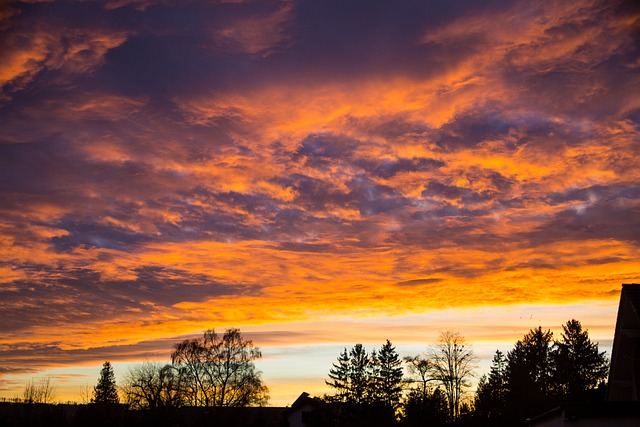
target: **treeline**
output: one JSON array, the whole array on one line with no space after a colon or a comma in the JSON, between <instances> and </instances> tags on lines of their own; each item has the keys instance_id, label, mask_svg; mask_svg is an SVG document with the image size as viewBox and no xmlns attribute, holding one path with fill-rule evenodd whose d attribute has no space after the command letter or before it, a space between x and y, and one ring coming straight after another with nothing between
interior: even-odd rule
<instances>
[{"instance_id":1,"label":"treeline","mask_svg":"<svg viewBox=\"0 0 640 427\"><path fill-rule=\"evenodd\" d=\"M103 364L97 384L91 390L87 387L82 390L82 399L86 405L51 405L55 399L55 387L48 378L41 381L31 381L24 389L22 403L8 404L0 407L0 426L58 426L62 427L75 426L117 427L142 426L174 426L193 427L205 425L223 425L227 427L279 427L286 424L279 408L263 408L268 400L268 390L254 362L262 357L260 349L250 340L243 338L239 329L228 329L221 336L213 330L206 330L201 337L184 340L175 344L168 363L147 362L131 366L121 382L117 384L112 366L108 361Z\"/></svg>"},{"instance_id":2,"label":"treeline","mask_svg":"<svg viewBox=\"0 0 640 427\"><path fill-rule=\"evenodd\" d=\"M326 382L334 392L314 400L314 410L305 415L305 426L368 426L513 426L524 425L526 419L540 414L564 402L592 402L603 400L609 361L576 319L565 323L560 337L554 340L552 332L539 327L531 330L505 354L498 350L493 359L490 372L480 377L474 394L470 392L477 372L477 358L471 347L458 332L444 332L426 353L402 358L388 339L380 348L368 352L361 343L344 349L330 368ZM91 394L87 386L85 402L94 404L80 410L74 419L93 419L105 421L107 425L169 425L188 414L196 426L202 416L214 419L233 416L236 421L227 420L226 425L254 425L243 417L265 414L245 410L266 405L268 401L268 390L254 362L262 357L261 351L237 329L229 329L221 336L213 330L205 331L201 337L184 340L175 344L168 363L144 363L131 366L118 388L110 362L105 362ZM48 380L26 384L23 401L33 403L51 403L56 389ZM122 421L108 421L110 413L121 414ZM3 414L0 419L4 425L24 425L17 421L11 424ZM269 419L277 425L284 420L279 415ZM206 412L184 412L203 407ZM256 425L270 424L260 418ZM13 419L20 420L27 416L18 414ZM76 425L67 420L62 425Z\"/></svg>"},{"instance_id":3,"label":"treeline","mask_svg":"<svg viewBox=\"0 0 640 427\"><path fill-rule=\"evenodd\" d=\"M506 355L498 350L494 356L490 372L480 378L475 394L468 393L477 369L477 359L471 348L458 333L444 332L427 353L401 359L389 340L379 349L368 353L360 343L349 350L345 348L329 371L327 383L336 393L325 396L307 425L328 426L466 426L512 426L525 425L526 419L540 414L562 403L591 402L604 400L605 382L608 371L608 360L577 320L570 320L565 324L560 338L554 341L552 331L539 328L530 330Z\"/></svg>"},{"instance_id":4,"label":"treeline","mask_svg":"<svg viewBox=\"0 0 640 427\"><path fill-rule=\"evenodd\" d=\"M213 330L206 330L201 337L184 340L175 344L168 363L147 362L135 365L129 368L121 384L117 385L113 369L109 361L103 364L97 384L91 389L87 386L81 390L82 403L90 403L106 405L124 404L133 409L147 409L170 408L187 406L196 407L235 407L264 406L268 401L268 389L262 379L261 372L256 369L254 362L262 357L260 349L250 340L243 338L239 329L229 329L221 336ZM13 399L25 403L46 404L55 402L56 387L48 377L38 381L32 380L24 388L21 399Z\"/></svg>"},{"instance_id":5,"label":"treeline","mask_svg":"<svg viewBox=\"0 0 640 427\"><path fill-rule=\"evenodd\" d=\"M349 350L345 348L330 369L326 383L335 390L334 394L322 396L323 405L319 405L316 413L309 416L308 426L388 426L401 425L431 426L458 422L466 408L464 398L476 368L477 359L471 348L460 334L448 331L440 334L440 339L427 353L402 359L389 340L378 350L368 352L361 344L357 344ZM405 365L409 375L405 377Z\"/></svg>"}]
</instances>

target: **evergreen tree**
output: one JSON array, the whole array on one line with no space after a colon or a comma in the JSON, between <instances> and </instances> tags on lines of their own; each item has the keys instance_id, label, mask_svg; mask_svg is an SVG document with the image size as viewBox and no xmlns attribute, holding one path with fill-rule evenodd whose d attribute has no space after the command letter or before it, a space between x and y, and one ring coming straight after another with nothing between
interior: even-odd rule
<instances>
[{"instance_id":1,"label":"evergreen tree","mask_svg":"<svg viewBox=\"0 0 640 427\"><path fill-rule=\"evenodd\" d=\"M593 343L589 338L587 330L582 331L582 324L573 318L563 326L562 339L554 342L551 354L553 365L552 379L557 391L560 395L572 398L576 398L595 388L606 379L608 371L608 361L604 352L598 352L598 343Z\"/></svg>"},{"instance_id":2,"label":"evergreen tree","mask_svg":"<svg viewBox=\"0 0 640 427\"><path fill-rule=\"evenodd\" d=\"M381 348L376 359L378 368L377 383L378 394L383 403L395 409L396 409L400 401L403 387L403 374L402 361L395 349L388 339Z\"/></svg>"},{"instance_id":3,"label":"evergreen tree","mask_svg":"<svg viewBox=\"0 0 640 427\"><path fill-rule=\"evenodd\" d=\"M552 362L550 354L550 346L553 334L550 330L544 331L539 327L532 330L516 343L515 347L507 354L507 384L508 388L507 401L507 406L510 410L509 419L523 421L527 417L538 415L549 409L554 405L551 393L551 382Z\"/></svg>"},{"instance_id":4,"label":"evergreen tree","mask_svg":"<svg viewBox=\"0 0 640 427\"><path fill-rule=\"evenodd\" d=\"M327 385L337 390L337 395L327 397L328 402L340 402L339 408L338 425L357 427L370 425L374 421L379 421L378 415L370 403L374 394L372 374L375 370L373 359L377 358L374 352L372 359L361 344L357 344L347 352L346 347L328 374L331 381L326 381Z\"/></svg>"},{"instance_id":5,"label":"evergreen tree","mask_svg":"<svg viewBox=\"0 0 640 427\"><path fill-rule=\"evenodd\" d=\"M483 375L478 383L475 400L475 415L478 421L480 421L495 425L496 421L501 420L506 412L506 400L508 391L507 380L507 359L501 351L497 350L493 358L489 375Z\"/></svg>"},{"instance_id":6,"label":"evergreen tree","mask_svg":"<svg viewBox=\"0 0 640 427\"><path fill-rule=\"evenodd\" d=\"M489 375L482 378L478 384L475 401L475 425L506 426L524 425L525 418L538 415L560 404L564 401L583 402L602 400L603 385L608 371L608 362L604 352L598 352L598 344L591 341L578 320L570 320L564 325L561 339L553 341L553 335L549 329L545 331L540 327L533 329L517 342L505 359L502 353L497 350Z\"/></svg>"},{"instance_id":7,"label":"evergreen tree","mask_svg":"<svg viewBox=\"0 0 640 427\"><path fill-rule=\"evenodd\" d=\"M94 395L93 402L100 404L110 404L119 402L114 372L110 362L106 361L103 366L100 373L100 377L97 384L94 388Z\"/></svg>"},{"instance_id":8,"label":"evergreen tree","mask_svg":"<svg viewBox=\"0 0 640 427\"><path fill-rule=\"evenodd\" d=\"M369 357L369 365L367 371L368 379L368 383L366 401L370 403L378 402L382 401L381 381L380 372L380 362L378 354L374 348L371 353Z\"/></svg>"},{"instance_id":9,"label":"evergreen tree","mask_svg":"<svg viewBox=\"0 0 640 427\"><path fill-rule=\"evenodd\" d=\"M347 402L350 389L349 383L350 367L350 359L346 348L344 348L337 360L337 362L332 364L332 367L329 372L330 381L325 381L326 384L336 390L336 395L330 399L332 400L342 402Z\"/></svg>"},{"instance_id":10,"label":"evergreen tree","mask_svg":"<svg viewBox=\"0 0 640 427\"><path fill-rule=\"evenodd\" d=\"M350 358L349 374L350 390L350 401L357 404L365 403L366 399L371 395L370 384L370 374L371 360L362 344L356 344L351 350L349 354Z\"/></svg>"},{"instance_id":11,"label":"evergreen tree","mask_svg":"<svg viewBox=\"0 0 640 427\"><path fill-rule=\"evenodd\" d=\"M433 427L449 425L448 421L449 415L447 397L441 388L432 389L428 386L425 390L420 386L411 389L407 394L403 404L403 416L402 425L408 427Z\"/></svg>"},{"instance_id":12,"label":"evergreen tree","mask_svg":"<svg viewBox=\"0 0 640 427\"><path fill-rule=\"evenodd\" d=\"M374 394L372 383L372 372L374 372L373 361L376 357L375 352L373 358L368 355L362 344L356 344L348 353L346 347L338 358L337 363L333 363L329 373L330 381L325 381L325 383L336 390L337 394L330 399L334 401L356 404L362 404L368 401Z\"/></svg>"}]
</instances>

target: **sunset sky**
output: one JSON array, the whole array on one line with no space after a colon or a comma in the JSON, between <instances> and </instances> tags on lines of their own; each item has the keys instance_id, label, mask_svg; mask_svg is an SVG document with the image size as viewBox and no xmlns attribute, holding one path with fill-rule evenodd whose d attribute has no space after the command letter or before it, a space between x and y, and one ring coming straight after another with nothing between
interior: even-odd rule
<instances>
[{"instance_id":1,"label":"sunset sky","mask_svg":"<svg viewBox=\"0 0 640 427\"><path fill-rule=\"evenodd\" d=\"M539 325L556 330L571 317L580 320L603 350L610 350L621 283L640 282L640 5L634 1L510 1L248 0L190 1L136 0L31 2L2 2L0 16L0 397L16 397L30 378L53 377L61 400L79 400L81 385L95 385L103 361L112 361L119 381L130 363L168 359L173 343L207 329L237 327L264 351L260 363L273 405L289 405L302 391L322 395L327 372L342 348L361 342L370 350L390 339L402 356L424 351L443 330L457 330L471 342L481 359L480 375L496 349L507 350L530 329Z\"/></svg>"}]
</instances>

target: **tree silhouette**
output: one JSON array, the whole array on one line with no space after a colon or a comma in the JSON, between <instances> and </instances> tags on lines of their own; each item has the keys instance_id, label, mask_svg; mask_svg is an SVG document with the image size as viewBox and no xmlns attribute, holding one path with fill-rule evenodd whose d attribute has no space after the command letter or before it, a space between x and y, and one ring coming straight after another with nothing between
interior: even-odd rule
<instances>
[{"instance_id":1,"label":"tree silhouette","mask_svg":"<svg viewBox=\"0 0 640 427\"><path fill-rule=\"evenodd\" d=\"M23 400L27 403L52 403L56 395L56 387L48 376L37 381L33 380L26 384L23 390Z\"/></svg>"},{"instance_id":2,"label":"tree silhouette","mask_svg":"<svg viewBox=\"0 0 640 427\"><path fill-rule=\"evenodd\" d=\"M474 405L476 418L486 422L494 426L499 420L502 420L506 412L506 406L508 389L507 378L507 359L501 351L497 350L493 358L489 375L483 375L478 383Z\"/></svg>"},{"instance_id":3,"label":"tree silhouette","mask_svg":"<svg viewBox=\"0 0 640 427\"><path fill-rule=\"evenodd\" d=\"M336 396L327 396L326 400L339 406L337 421L339 426L367 426L367 420L371 415L370 400L374 395L373 373L374 369L372 359L366 351L362 344L357 344L347 352L346 348L342 351L336 363L332 365L329 374L330 381L325 383L337 391Z\"/></svg>"},{"instance_id":4,"label":"tree silhouette","mask_svg":"<svg viewBox=\"0 0 640 427\"><path fill-rule=\"evenodd\" d=\"M428 387L423 390L421 386L410 389L407 394L403 403L403 408L404 416L402 421L402 425L410 427L431 427L447 425L449 415L447 399L444 392L439 387L435 389Z\"/></svg>"},{"instance_id":5,"label":"tree silhouette","mask_svg":"<svg viewBox=\"0 0 640 427\"><path fill-rule=\"evenodd\" d=\"M412 376L407 380L412 383L420 383L418 389L422 395L427 396L428 383L437 380L432 376L433 368L433 363L429 358L418 355L414 356L408 356L403 359L408 365L409 372Z\"/></svg>"},{"instance_id":6,"label":"tree silhouette","mask_svg":"<svg viewBox=\"0 0 640 427\"><path fill-rule=\"evenodd\" d=\"M349 376L350 388L349 399L347 400L356 404L360 404L364 403L371 393L369 372L371 365L371 360L362 344L356 344L351 350L349 354L350 358Z\"/></svg>"},{"instance_id":7,"label":"tree silhouette","mask_svg":"<svg viewBox=\"0 0 640 427\"><path fill-rule=\"evenodd\" d=\"M529 331L522 340L518 340L505 359L501 352L497 350L489 375L482 378L478 384L475 401L475 422L479 425L503 426L524 425L525 418L538 415L566 401L580 402L603 398L598 395L608 372L608 362L604 352L598 352L598 344L591 341L579 321L572 319L564 324L561 339L553 341L553 333L549 330L543 330L540 326Z\"/></svg>"},{"instance_id":8,"label":"tree silhouette","mask_svg":"<svg viewBox=\"0 0 640 427\"><path fill-rule=\"evenodd\" d=\"M606 379L608 371L608 361L604 352L598 352L598 343L593 343L589 338L587 330L583 330L580 321L573 319L566 322L563 328L562 339L554 341L551 353L551 358L553 367L552 376L553 383L559 394L570 397L575 398L588 391L596 388L600 383Z\"/></svg>"},{"instance_id":9,"label":"tree silhouette","mask_svg":"<svg viewBox=\"0 0 640 427\"><path fill-rule=\"evenodd\" d=\"M200 339L188 339L179 343L174 346L174 351L171 356L173 366L178 370L180 376L186 379L183 386L184 396L186 403L195 406L212 406L210 399L214 385L207 381L205 365L204 349Z\"/></svg>"},{"instance_id":10,"label":"tree silhouette","mask_svg":"<svg viewBox=\"0 0 640 427\"><path fill-rule=\"evenodd\" d=\"M119 402L114 372L110 362L106 361L103 365L97 385L94 388L94 395L93 402L100 404L110 404Z\"/></svg>"},{"instance_id":11,"label":"tree silhouette","mask_svg":"<svg viewBox=\"0 0 640 427\"><path fill-rule=\"evenodd\" d=\"M386 405L394 409L397 408L401 398L403 387L403 374L402 361L395 349L387 338L385 345L383 345L378 353L374 363L377 367L377 394L379 399Z\"/></svg>"},{"instance_id":12,"label":"tree silhouette","mask_svg":"<svg viewBox=\"0 0 640 427\"><path fill-rule=\"evenodd\" d=\"M336 390L336 395L330 400L342 402L347 402L349 398L350 388L350 359L346 347L339 356L336 363L333 363L328 375L331 381L325 381L326 384Z\"/></svg>"},{"instance_id":13,"label":"tree silhouette","mask_svg":"<svg viewBox=\"0 0 640 427\"><path fill-rule=\"evenodd\" d=\"M551 402L551 375L552 371L550 349L550 345L553 335L550 330L544 331L539 327L530 331L521 340L517 341L514 347L507 355L507 359L508 405L512 410L511 416L518 418L533 416L548 410Z\"/></svg>"},{"instance_id":14,"label":"tree silhouette","mask_svg":"<svg viewBox=\"0 0 640 427\"><path fill-rule=\"evenodd\" d=\"M439 381L433 377L433 361L427 357L422 355L404 357L404 360L407 364L410 376L406 381L415 385L408 390L403 402L403 425L408 426L428 426L430 427L444 425L448 419L449 415L447 400L445 394L441 388L433 389L430 385L431 382Z\"/></svg>"},{"instance_id":15,"label":"tree silhouette","mask_svg":"<svg viewBox=\"0 0 640 427\"><path fill-rule=\"evenodd\" d=\"M226 406L237 407L262 405L268 401L268 389L264 384L261 377L261 372L256 369L254 361L263 357L259 347L254 346L253 342L242 337L239 329L228 329L221 338L213 329L204 332L203 337L194 339L188 339L176 344L171 355L172 363L186 379L188 384L185 389L187 399L192 405L207 406Z\"/></svg>"},{"instance_id":16,"label":"tree silhouette","mask_svg":"<svg viewBox=\"0 0 640 427\"><path fill-rule=\"evenodd\" d=\"M130 367L124 379L123 391L126 401L132 408L139 409L147 408L152 409L167 407L174 407L181 406L184 400L183 396L184 386L184 377L179 375L179 371L171 365L165 365L158 363L147 362Z\"/></svg>"},{"instance_id":17,"label":"tree silhouette","mask_svg":"<svg viewBox=\"0 0 640 427\"><path fill-rule=\"evenodd\" d=\"M329 372L329 380L324 382L337 391L334 396L326 396L325 400L339 407L338 425L360 426L377 425L384 426L396 424L396 413L402 393L402 361L388 339L379 352L373 351L369 355L362 344L356 344L348 351L345 347Z\"/></svg>"},{"instance_id":18,"label":"tree silhouette","mask_svg":"<svg viewBox=\"0 0 640 427\"><path fill-rule=\"evenodd\" d=\"M457 332L446 331L441 333L439 341L433 349L432 355L433 361L433 375L443 386L447 398L450 422L460 417L461 399L463 394L467 388L471 385L470 380L473 375L476 368L476 358L472 350L463 337Z\"/></svg>"}]
</instances>

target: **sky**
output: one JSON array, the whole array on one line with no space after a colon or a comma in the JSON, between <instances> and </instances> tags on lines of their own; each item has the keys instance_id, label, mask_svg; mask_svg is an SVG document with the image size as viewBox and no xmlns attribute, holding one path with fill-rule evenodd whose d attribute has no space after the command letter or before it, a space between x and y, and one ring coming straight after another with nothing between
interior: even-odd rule
<instances>
[{"instance_id":1,"label":"sky","mask_svg":"<svg viewBox=\"0 0 640 427\"><path fill-rule=\"evenodd\" d=\"M390 339L403 356L425 351L442 330L460 331L480 357L479 376L497 348L506 351L531 328L541 325L557 332L566 320L578 318L604 350L610 350L621 284L640 282L640 5L633 1L517 1L247 0L175 1L163 0L3 1L0 12L0 397L16 397L30 378L53 377L61 400L78 400L83 385L95 385L103 361L112 361L119 381L132 363L169 359L172 344L207 330L237 327L264 352L259 364L274 405L290 405L300 393L325 394L327 373L342 349L361 342L370 350Z\"/></svg>"}]
</instances>

